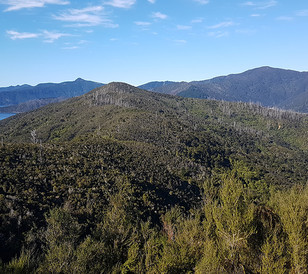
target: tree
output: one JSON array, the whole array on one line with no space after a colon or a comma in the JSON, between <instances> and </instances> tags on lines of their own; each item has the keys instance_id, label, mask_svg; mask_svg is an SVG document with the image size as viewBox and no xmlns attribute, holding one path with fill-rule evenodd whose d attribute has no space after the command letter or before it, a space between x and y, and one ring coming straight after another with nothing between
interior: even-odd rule
<instances>
[{"instance_id":1,"label":"tree","mask_svg":"<svg viewBox=\"0 0 308 274\"><path fill-rule=\"evenodd\" d=\"M219 192L219 203L212 202L205 206L206 219L214 221L213 222L215 233L211 237L215 242L219 252L217 256L222 258L223 266L226 272L238 272L244 270L248 261L247 257L250 252L248 242L250 236L255 232L254 219L254 205L247 200L246 190L243 185L239 180L232 176L224 175L222 178L222 186Z\"/></svg>"},{"instance_id":2,"label":"tree","mask_svg":"<svg viewBox=\"0 0 308 274\"><path fill-rule=\"evenodd\" d=\"M276 210L280 217L285 231L287 233L290 249L292 270L296 273L307 273L308 269L308 184L306 187L300 186L294 186L291 190L287 191L281 191L274 194L271 202L273 206Z\"/></svg>"},{"instance_id":3,"label":"tree","mask_svg":"<svg viewBox=\"0 0 308 274\"><path fill-rule=\"evenodd\" d=\"M39 270L42 272L63 273L70 273L72 265L75 259L76 255L75 249L77 245L81 227L76 220L67 209L59 208L55 208L50 210L49 214L46 218L47 224L47 228L45 234L45 239L47 247L47 251L44 263L41 265Z\"/></svg>"},{"instance_id":4,"label":"tree","mask_svg":"<svg viewBox=\"0 0 308 274\"><path fill-rule=\"evenodd\" d=\"M286 272L286 266L287 258L285 252L285 246L284 239L278 234L280 234L276 228L271 234L272 235L268 235L264 243L261 248L261 262L260 273L263 274L271 273L278 274L282 274Z\"/></svg>"}]
</instances>

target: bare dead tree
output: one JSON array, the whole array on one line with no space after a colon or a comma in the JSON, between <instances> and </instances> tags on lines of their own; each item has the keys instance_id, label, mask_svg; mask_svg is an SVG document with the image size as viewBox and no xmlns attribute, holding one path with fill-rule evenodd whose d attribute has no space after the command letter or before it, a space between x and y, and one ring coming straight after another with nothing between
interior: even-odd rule
<instances>
[{"instance_id":1,"label":"bare dead tree","mask_svg":"<svg viewBox=\"0 0 308 274\"><path fill-rule=\"evenodd\" d=\"M36 144L38 142L36 130L35 129L31 131L31 138L30 138L32 143Z\"/></svg>"}]
</instances>

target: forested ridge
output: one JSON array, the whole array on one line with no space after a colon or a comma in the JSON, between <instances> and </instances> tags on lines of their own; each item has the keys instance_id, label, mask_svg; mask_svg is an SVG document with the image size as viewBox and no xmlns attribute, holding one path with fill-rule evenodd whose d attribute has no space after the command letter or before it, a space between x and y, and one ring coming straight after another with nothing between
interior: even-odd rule
<instances>
[{"instance_id":1,"label":"forested ridge","mask_svg":"<svg viewBox=\"0 0 308 274\"><path fill-rule=\"evenodd\" d=\"M198 98L212 98L229 101L259 102L264 106L273 106L285 109L289 109L301 112L308 113L308 99L307 95L308 79L308 73L295 71L291 70L281 69L265 66L246 71L242 73L216 77L208 80L187 82L152 82L145 84L139 87L149 90L167 94L172 94L185 97Z\"/></svg>"},{"instance_id":2,"label":"forested ridge","mask_svg":"<svg viewBox=\"0 0 308 274\"><path fill-rule=\"evenodd\" d=\"M308 115L266 108L254 104L192 99L154 93L141 90L123 83L112 83L81 96L0 121L0 255L2 260L0 272L7 273L264 273L306 273L308 266L308 173Z\"/></svg>"}]
</instances>

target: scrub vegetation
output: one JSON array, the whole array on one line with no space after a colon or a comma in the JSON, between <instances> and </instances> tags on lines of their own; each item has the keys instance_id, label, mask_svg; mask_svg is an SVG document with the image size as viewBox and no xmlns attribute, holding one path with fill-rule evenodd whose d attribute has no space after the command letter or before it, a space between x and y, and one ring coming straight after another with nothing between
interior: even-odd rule
<instances>
[{"instance_id":1,"label":"scrub vegetation","mask_svg":"<svg viewBox=\"0 0 308 274\"><path fill-rule=\"evenodd\" d=\"M308 172L308 115L268 108L252 104L186 98L149 92L121 83L111 83L81 96L0 121L0 272L7 273L306 273L308 268Z\"/></svg>"}]
</instances>

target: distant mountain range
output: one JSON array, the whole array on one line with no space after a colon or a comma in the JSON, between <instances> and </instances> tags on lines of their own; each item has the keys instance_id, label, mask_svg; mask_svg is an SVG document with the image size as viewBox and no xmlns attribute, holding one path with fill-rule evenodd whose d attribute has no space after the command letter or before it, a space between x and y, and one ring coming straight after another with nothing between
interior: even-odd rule
<instances>
[{"instance_id":1,"label":"distant mountain range","mask_svg":"<svg viewBox=\"0 0 308 274\"><path fill-rule=\"evenodd\" d=\"M23 85L0 88L0 106L10 106L8 107L1 107L0 112L25 112L42 106L51 103L73 97L79 96L86 93L95 88L102 86L104 84L91 81L87 81L79 78L74 81L65 82L59 83L49 83L39 84L35 86Z\"/></svg>"},{"instance_id":2,"label":"distant mountain range","mask_svg":"<svg viewBox=\"0 0 308 274\"><path fill-rule=\"evenodd\" d=\"M289 70L267 67L260 67L238 74L231 74L227 76L222 76L207 80L200 81L184 82L160 81L150 82L138 87L150 91L185 97L231 101L253 102L269 107L275 107L308 113L308 72L301 72ZM79 78L74 81L55 84L51 83L34 86L24 85L4 88L0 88L0 105L10 105L10 108L0 108L0 112L25 112L47 104L53 102L81 95L104 84L88 81Z\"/></svg>"},{"instance_id":3,"label":"distant mountain range","mask_svg":"<svg viewBox=\"0 0 308 274\"><path fill-rule=\"evenodd\" d=\"M226 76L217 77L209 80L188 82L154 82L148 83L139 87L152 91L163 93L195 98L209 99L209 98L221 100L251 102L259 103L264 106L295 110L301 112L308 112L308 72L302 72L266 67L261 67L238 74L233 74Z\"/></svg>"}]
</instances>

